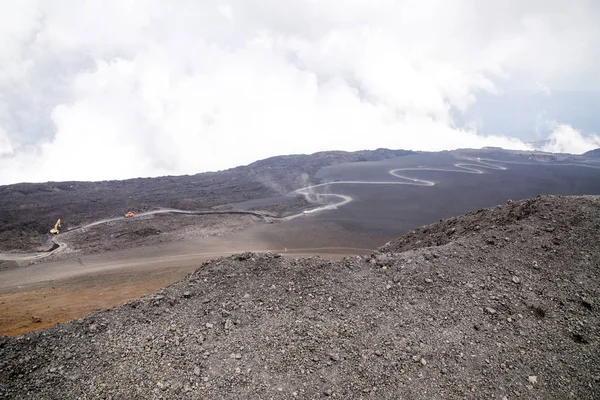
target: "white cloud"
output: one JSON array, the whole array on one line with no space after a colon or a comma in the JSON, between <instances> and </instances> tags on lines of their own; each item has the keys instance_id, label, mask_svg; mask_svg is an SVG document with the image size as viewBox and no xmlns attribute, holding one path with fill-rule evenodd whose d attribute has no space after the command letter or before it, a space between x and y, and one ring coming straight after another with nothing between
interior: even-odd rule
<instances>
[{"instance_id":1,"label":"white cloud","mask_svg":"<svg viewBox=\"0 0 600 400\"><path fill-rule=\"evenodd\" d=\"M12 154L14 150L13 149L10 141L5 131L0 127L0 156L4 156Z\"/></svg>"},{"instance_id":2,"label":"white cloud","mask_svg":"<svg viewBox=\"0 0 600 400\"><path fill-rule=\"evenodd\" d=\"M544 88L578 88L582 80L588 88L600 89L600 81L591 67L599 60L598 6L593 1L554 1L508 2L355 0L349 1L276 0L182 1L175 6L161 1L147 0L142 2L114 1L7 2L2 8L14 11L0 16L0 92L7 95L0 97L0 183L69 179L92 180L188 173L227 168L277 154L303 153L334 149L354 150L381 147L432 150L488 146L525 148L522 142L500 135L483 137L472 130L455 127L453 113L466 111L481 92L501 92L503 87Z\"/></svg>"},{"instance_id":3,"label":"white cloud","mask_svg":"<svg viewBox=\"0 0 600 400\"><path fill-rule=\"evenodd\" d=\"M555 127L549 137L549 142L543 146L542 150L550 152L561 153L581 154L593 149L600 148L600 135L584 135L570 126L562 124Z\"/></svg>"}]
</instances>

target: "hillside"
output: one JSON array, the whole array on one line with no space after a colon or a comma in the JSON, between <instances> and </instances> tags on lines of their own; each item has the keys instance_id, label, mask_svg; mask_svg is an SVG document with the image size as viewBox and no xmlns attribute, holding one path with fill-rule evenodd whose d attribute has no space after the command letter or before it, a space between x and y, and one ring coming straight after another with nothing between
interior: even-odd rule
<instances>
[{"instance_id":1,"label":"hillside","mask_svg":"<svg viewBox=\"0 0 600 400\"><path fill-rule=\"evenodd\" d=\"M121 215L130 210L141 212L161 208L173 208L187 210L209 209L215 206L284 194L313 182L315 172L324 166L346 162L375 161L407 155L414 152L402 150L377 149L379 150L353 152L333 151L304 155L279 156L256 162L252 164L224 171L203 173L194 175L131 179L121 181L28 183L0 186L0 250L30 250L44 244L47 231L61 217L64 230L92 221Z\"/></svg>"},{"instance_id":2,"label":"hillside","mask_svg":"<svg viewBox=\"0 0 600 400\"><path fill-rule=\"evenodd\" d=\"M590 158L600 158L600 148L596 148L598 149L591 150L582 154L582 156Z\"/></svg>"},{"instance_id":3,"label":"hillside","mask_svg":"<svg viewBox=\"0 0 600 400\"><path fill-rule=\"evenodd\" d=\"M600 294L600 196L561 197L544 196L479 211L417 229L387 244L371 255L332 262L315 257L307 259L285 259L275 254L241 254L208 262L185 279L153 295L43 331L0 339L0 398L109 398L144 399L148 398L265 399L312 398L509 399L597 399L600 392L600 313L598 301Z\"/></svg>"}]
</instances>

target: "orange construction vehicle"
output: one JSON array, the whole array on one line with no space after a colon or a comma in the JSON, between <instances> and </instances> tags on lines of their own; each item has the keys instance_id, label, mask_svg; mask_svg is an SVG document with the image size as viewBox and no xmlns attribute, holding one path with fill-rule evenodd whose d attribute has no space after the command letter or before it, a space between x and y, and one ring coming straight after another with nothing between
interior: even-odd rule
<instances>
[{"instance_id":1,"label":"orange construction vehicle","mask_svg":"<svg viewBox=\"0 0 600 400\"><path fill-rule=\"evenodd\" d=\"M135 214L134 213L130 211L131 212L126 213L124 216L125 218L129 218L134 217Z\"/></svg>"}]
</instances>

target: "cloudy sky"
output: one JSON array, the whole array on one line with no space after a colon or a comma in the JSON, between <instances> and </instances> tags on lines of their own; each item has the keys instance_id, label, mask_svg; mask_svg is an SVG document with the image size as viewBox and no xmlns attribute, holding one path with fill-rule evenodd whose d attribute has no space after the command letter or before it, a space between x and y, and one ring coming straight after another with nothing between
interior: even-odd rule
<instances>
[{"instance_id":1,"label":"cloudy sky","mask_svg":"<svg viewBox=\"0 0 600 400\"><path fill-rule=\"evenodd\" d=\"M57 180L96 180L193 173L228 168L271 156L336 149L347 150L390 148L433 150L489 146L526 149L528 142L549 139L546 150L580 153L600 146L600 23L600 2L593 0L501 0L234 0L60 1L0 0L0 184Z\"/></svg>"}]
</instances>

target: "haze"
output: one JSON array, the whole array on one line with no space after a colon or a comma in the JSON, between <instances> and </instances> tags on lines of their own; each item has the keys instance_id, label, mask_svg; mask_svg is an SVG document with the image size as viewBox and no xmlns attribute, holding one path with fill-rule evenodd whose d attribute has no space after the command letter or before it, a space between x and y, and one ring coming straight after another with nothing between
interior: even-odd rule
<instances>
[{"instance_id":1,"label":"haze","mask_svg":"<svg viewBox=\"0 0 600 400\"><path fill-rule=\"evenodd\" d=\"M0 0L0 185L24 181L95 180L194 173L227 168L275 155L330 150L356 150L382 147L418 150L436 150L490 146L519 149L531 148L530 142L548 140L540 146L547 151L581 153L600 146L599 126L600 84L597 68L600 58L600 7L596 1L494 1L301 0L187 1L18 1Z\"/></svg>"}]
</instances>

